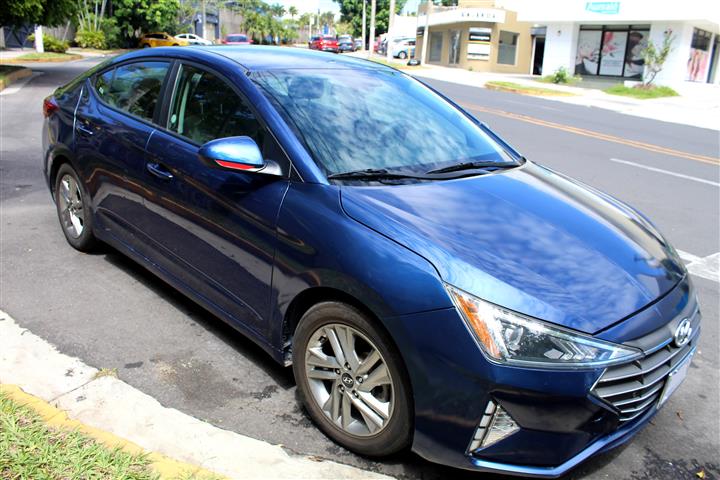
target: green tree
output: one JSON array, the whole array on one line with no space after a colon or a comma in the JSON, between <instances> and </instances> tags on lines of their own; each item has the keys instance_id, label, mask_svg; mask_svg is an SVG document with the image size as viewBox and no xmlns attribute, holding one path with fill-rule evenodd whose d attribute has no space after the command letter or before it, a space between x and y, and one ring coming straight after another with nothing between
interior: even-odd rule
<instances>
[{"instance_id":1,"label":"green tree","mask_svg":"<svg viewBox=\"0 0 720 480\"><path fill-rule=\"evenodd\" d=\"M667 58L672 51L675 38L671 29L667 29L663 34L663 40L662 45L658 46L652 41L648 42L647 47L643 50L642 55L644 62L645 71L643 77L643 86L647 88L652 84L658 74L662 69Z\"/></svg>"},{"instance_id":2,"label":"green tree","mask_svg":"<svg viewBox=\"0 0 720 480\"><path fill-rule=\"evenodd\" d=\"M292 19L294 19L295 16L298 15L298 11L296 7L294 6L290 6L288 9L288 13L289 13Z\"/></svg>"},{"instance_id":3,"label":"green tree","mask_svg":"<svg viewBox=\"0 0 720 480\"><path fill-rule=\"evenodd\" d=\"M333 0L340 5L341 17L341 21L349 23L351 27L352 36L359 37L362 33L362 20L363 0ZM376 17L376 23L375 32L377 36L387 32L389 16L390 0L377 0ZM371 1L366 2L367 25L369 29L371 11ZM405 6L406 0L396 0L396 14L400 12Z\"/></svg>"},{"instance_id":4,"label":"green tree","mask_svg":"<svg viewBox=\"0 0 720 480\"><path fill-rule=\"evenodd\" d=\"M60 25L64 23L75 14L77 8L77 4L76 0L4 0L1 8L0 6L0 26L19 26L29 24L33 25L56 26Z\"/></svg>"},{"instance_id":5,"label":"green tree","mask_svg":"<svg viewBox=\"0 0 720 480\"><path fill-rule=\"evenodd\" d=\"M165 31L169 33L175 33L177 26L177 14L180 7L179 0L114 0L113 5L113 13L127 45L133 45L138 37L143 33L154 31Z\"/></svg>"}]
</instances>

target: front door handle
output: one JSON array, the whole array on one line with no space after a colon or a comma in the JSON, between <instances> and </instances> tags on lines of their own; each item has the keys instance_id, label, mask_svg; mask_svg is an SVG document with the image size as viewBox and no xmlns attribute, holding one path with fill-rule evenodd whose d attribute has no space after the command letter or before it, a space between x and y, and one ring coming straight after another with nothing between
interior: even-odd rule
<instances>
[{"instance_id":1,"label":"front door handle","mask_svg":"<svg viewBox=\"0 0 720 480\"><path fill-rule=\"evenodd\" d=\"M158 163L149 162L146 165L147 170L153 175L161 179L165 180L169 180L173 179L173 174L163 166Z\"/></svg>"}]
</instances>

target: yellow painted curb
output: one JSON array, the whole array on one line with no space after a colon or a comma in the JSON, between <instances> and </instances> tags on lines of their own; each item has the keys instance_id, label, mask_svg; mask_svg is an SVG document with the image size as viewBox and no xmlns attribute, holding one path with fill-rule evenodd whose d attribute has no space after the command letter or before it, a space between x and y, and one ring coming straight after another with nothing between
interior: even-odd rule
<instances>
[{"instance_id":1,"label":"yellow painted curb","mask_svg":"<svg viewBox=\"0 0 720 480\"><path fill-rule=\"evenodd\" d=\"M531 86L526 87L530 90L520 87L514 87L494 84L490 82L485 84L485 88L490 90L507 92L533 96L577 96L574 93ZM533 90L531 89L541 89L539 90Z\"/></svg>"},{"instance_id":2,"label":"yellow painted curb","mask_svg":"<svg viewBox=\"0 0 720 480\"><path fill-rule=\"evenodd\" d=\"M65 412L53 406L41 399L25 392L17 385L0 384L0 391L18 404L32 409L44 420L47 425L52 427L78 431L110 448L118 448L130 454L146 454L151 467L163 479L171 479L184 478L188 475L204 477L215 479L225 479L225 477L191 464L178 461L156 452L149 452L132 442L108 432L85 424L77 420L70 419Z\"/></svg>"},{"instance_id":3,"label":"yellow painted curb","mask_svg":"<svg viewBox=\"0 0 720 480\"><path fill-rule=\"evenodd\" d=\"M28 77L32 75L32 70L25 68L21 68L6 74L4 78L0 78L0 91L7 87L11 84L23 78Z\"/></svg>"},{"instance_id":4,"label":"yellow painted curb","mask_svg":"<svg viewBox=\"0 0 720 480\"><path fill-rule=\"evenodd\" d=\"M67 62L81 59L85 58L81 55L77 54L68 54L67 53L68 57L56 57L52 58L50 57L42 59L32 59L12 58L8 58L0 59L0 64L6 64L10 65L15 64L40 63L56 63Z\"/></svg>"}]
</instances>

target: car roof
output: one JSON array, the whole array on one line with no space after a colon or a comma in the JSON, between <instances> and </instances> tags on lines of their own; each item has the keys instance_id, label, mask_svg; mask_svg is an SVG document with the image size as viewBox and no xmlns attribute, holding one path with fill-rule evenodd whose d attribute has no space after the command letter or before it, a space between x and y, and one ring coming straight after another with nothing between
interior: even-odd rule
<instances>
[{"instance_id":1,"label":"car roof","mask_svg":"<svg viewBox=\"0 0 720 480\"><path fill-rule=\"evenodd\" d=\"M287 69L323 69L372 68L380 70L394 70L383 65L358 58L299 48L255 45L237 46L193 46L192 51L200 55L211 53L223 56L236 62L249 71L280 70ZM172 48L168 48L168 52L173 52Z\"/></svg>"}]
</instances>

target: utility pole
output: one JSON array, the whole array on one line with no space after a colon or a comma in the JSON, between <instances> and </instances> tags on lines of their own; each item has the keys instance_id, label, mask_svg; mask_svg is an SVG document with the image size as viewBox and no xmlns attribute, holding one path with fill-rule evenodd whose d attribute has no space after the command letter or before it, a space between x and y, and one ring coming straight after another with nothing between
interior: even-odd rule
<instances>
[{"instance_id":1,"label":"utility pole","mask_svg":"<svg viewBox=\"0 0 720 480\"><path fill-rule=\"evenodd\" d=\"M390 7L388 21L388 30L386 36L386 43L387 47L386 50L387 61L390 62L393 60L393 47L392 47L394 35L393 34L393 29L394 21L396 0L390 0Z\"/></svg>"},{"instance_id":2,"label":"utility pole","mask_svg":"<svg viewBox=\"0 0 720 480\"><path fill-rule=\"evenodd\" d=\"M361 50L366 50L366 46L365 48L366 42L366 0L363 0L362 22L362 45Z\"/></svg>"},{"instance_id":3,"label":"utility pole","mask_svg":"<svg viewBox=\"0 0 720 480\"><path fill-rule=\"evenodd\" d=\"M374 48L375 26L376 4L376 0L371 0L371 14L370 27L369 44L370 48L369 51L371 55L374 53Z\"/></svg>"},{"instance_id":4,"label":"utility pole","mask_svg":"<svg viewBox=\"0 0 720 480\"><path fill-rule=\"evenodd\" d=\"M202 35L201 33L202 38L206 38L206 0L202 0L201 6L202 10Z\"/></svg>"},{"instance_id":5,"label":"utility pole","mask_svg":"<svg viewBox=\"0 0 720 480\"><path fill-rule=\"evenodd\" d=\"M431 0L426 0L426 13L425 11L426 20L424 30L421 57L421 65L425 65L427 57L429 58L427 51L428 44L429 30L429 22L430 16L432 9L432 5L433 5Z\"/></svg>"}]
</instances>

